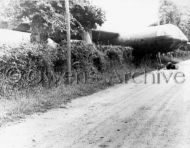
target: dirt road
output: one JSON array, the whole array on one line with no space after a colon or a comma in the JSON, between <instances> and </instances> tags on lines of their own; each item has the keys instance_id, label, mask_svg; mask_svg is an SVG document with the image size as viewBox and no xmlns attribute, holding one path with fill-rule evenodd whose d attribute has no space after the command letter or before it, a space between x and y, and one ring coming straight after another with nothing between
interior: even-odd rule
<instances>
[{"instance_id":1,"label":"dirt road","mask_svg":"<svg viewBox=\"0 0 190 148\"><path fill-rule=\"evenodd\" d=\"M31 116L19 123L13 123L5 127L0 127L0 148L108 148L164 148L190 148L190 68L190 61L187 61L180 64L180 70L168 71L164 70L161 72L168 76L169 73L184 72L186 81L182 84L177 84L172 77L168 85L165 81L165 78L161 75L161 84L152 84L150 81L153 75L149 75L149 79L147 84L135 84L132 80L127 84L118 85L112 88L100 92L90 96L80 98L73 101L65 108L53 110L43 114ZM135 80L138 82L144 78L144 76L140 76Z\"/></svg>"}]
</instances>

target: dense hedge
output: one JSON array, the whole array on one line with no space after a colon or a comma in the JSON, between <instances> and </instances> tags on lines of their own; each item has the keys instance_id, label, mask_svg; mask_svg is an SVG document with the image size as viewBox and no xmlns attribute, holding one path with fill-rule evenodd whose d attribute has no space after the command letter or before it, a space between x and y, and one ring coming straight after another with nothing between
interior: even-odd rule
<instances>
[{"instance_id":1,"label":"dense hedge","mask_svg":"<svg viewBox=\"0 0 190 148\"><path fill-rule=\"evenodd\" d=\"M25 88L27 87L41 85L45 87L50 87L56 85L60 80L60 75L65 79L66 74L67 70L67 59L66 61L67 53L67 48L66 43L56 49L46 45L26 44L16 48L11 48L11 49L7 46L0 47L2 51L8 51L1 56L0 64L1 66L0 72L2 81L1 80L2 87L5 83L17 88ZM98 72L103 72L108 69L110 64L114 65L117 64L122 64L131 60L132 48L127 47L113 46L101 46L89 45L81 41L72 42L71 50L72 58L72 65L73 71L82 72L88 72L92 70Z\"/></svg>"},{"instance_id":2,"label":"dense hedge","mask_svg":"<svg viewBox=\"0 0 190 148\"><path fill-rule=\"evenodd\" d=\"M114 46L109 45L107 46L103 46L99 45L98 47L97 45L97 49L105 54L105 59L106 57L107 61L118 64L122 64L126 62L132 61L133 57L132 58L132 53L133 49L130 47Z\"/></svg>"},{"instance_id":3,"label":"dense hedge","mask_svg":"<svg viewBox=\"0 0 190 148\"><path fill-rule=\"evenodd\" d=\"M27 45L26 44L24 45L20 45L20 47L16 48L14 48L10 50L8 46L1 47L4 51L8 52L2 56L0 60L0 64L1 66L0 70L1 78L3 78L1 82L8 84L10 84L15 87L24 88L28 86L32 86L37 85L41 83L44 85L48 85L50 79L54 79L53 71L52 66L53 68L53 61L57 60L56 51L55 53L53 49L48 46L44 45L36 45L31 44Z\"/></svg>"}]
</instances>

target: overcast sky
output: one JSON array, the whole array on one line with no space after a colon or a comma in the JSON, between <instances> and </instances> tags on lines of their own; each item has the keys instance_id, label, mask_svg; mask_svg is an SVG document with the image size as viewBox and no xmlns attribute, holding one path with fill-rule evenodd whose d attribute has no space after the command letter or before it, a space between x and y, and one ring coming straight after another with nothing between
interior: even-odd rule
<instances>
[{"instance_id":1,"label":"overcast sky","mask_svg":"<svg viewBox=\"0 0 190 148\"><path fill-rule=\"evenodd\" d=\"M101 7L105 10L106 14L107 21L105 23L100 29L103 30L118 32L130 32L135 30L139 30L153 23L158 21L158 14L159 0L91 0L93 3Z\"/></svg>"}]
</instances>

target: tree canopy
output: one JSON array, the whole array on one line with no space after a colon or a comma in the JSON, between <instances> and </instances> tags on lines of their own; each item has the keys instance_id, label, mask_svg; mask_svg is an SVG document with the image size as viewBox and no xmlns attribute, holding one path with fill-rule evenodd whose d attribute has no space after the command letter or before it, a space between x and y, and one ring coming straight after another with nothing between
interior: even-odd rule
<instances>
[{"instance_id":1,"label":"tree canopy","mask_svg":"<svg viewBox=\"0 0 190 148\"><path fill-rule=\"evenodd\" d=\"M182 15L180 11L176 5L170 0L161 0L160 9L159 7L160 20L160 24L166 24L170 23L172 24L179 25L179 24L181 20L181 15Z\"/></svg>"},{"instance_id":2,"label":"tree canopy","mask_svg":"<svg viewBox=\"0 0 190 148\"><path fill-rule=\"evenodd\" d=\"M33 18L33 17L37 15L41 17L43 24L49 32L49 36L53 36L56 37L57 35L57 39L63 39L65 36L66 27L65 16L65 1L61 0L56 0L52 1L46 0L32 0L34 1L26 0L12 0L8 3L8 7L3 11L3 16L9 23L12 28L16 27L17 26L21 23L29 22L28 23L32 24ZM71 32L72 34L76 34L84 30L92 29L96 29L97 25L101 26L104 22L105 20L105 16L104 11L96 6L92 5L89 1L85 0L70 0L71 23Z\"/></svg>"},{"instance_id":3,"label":"tree canopy","mask_svg":"<svg viewBox=\"0 0 190 148\"><path fill-rule=\"evenodd\" d=\"M190 39L190 14L189 7L187 10L185 7L181 7L181 9L174 1L170 0L160 0L159 15L159 23L162 24L166 24L170 23L178 26L189 39ZM155 23L156 24L152 24L152 26L159 25Z\"/></svg>"}]
</instances>

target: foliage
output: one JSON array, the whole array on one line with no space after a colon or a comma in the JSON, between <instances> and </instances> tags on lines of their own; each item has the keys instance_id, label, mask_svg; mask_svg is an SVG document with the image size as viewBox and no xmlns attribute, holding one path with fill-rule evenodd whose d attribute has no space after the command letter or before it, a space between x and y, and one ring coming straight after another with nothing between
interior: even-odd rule
<instances>
[{"instance_id":1,"label":"foliage","mask_svg":"<svg viewBox=\"0 0 190 148\"><path fill-rule=\"evenodd\" d=\"M89 70L98 69L98 65L99 66L95 61L97 61L98 58L100 66L102 64L103 54L99 51L96 49L95 45L86 44L85 42L81 41L73 41L71 45L71 52L72 66L73 70L79 71L88 72ZM64 49L62 54L60 55L66 55L67 49L66 51L67 47L66 44L62 44L64 45L60 47L63 49ZM63 59L66 60L66 56L61 56L65 58Z\"/></svg>"},{"instance_id":2,"label":"foliage","mask_svg":"<svg viewBox=\"0 0 190 148\"><path fill-rule=\"evenodd\" d=\"M166 24L170 23L178 26L189 39L190 39L190 14L189 10L184 8L184 7L181 8L174 3L173 1L169 0L163 0L159 1L161 2L159 10L160 18L160 24ZM159 24L155 23L150 26L155 26Z\"/></svg>"},{"instance_id":3,"label":"foliage","mask_svg":"<svg viewBox=\"0 0 190 148\"><path fill-rule=\"evenodd\" d=\"M160 24L166 24L170 23L172 24L179 25L179 24L181 20L181 13L176 5L170 0L161 0L161 4L159 9L160 19Z\"/></svg>"},{"instance_id":4,"label":"foliage","mask_svg":"<svg viewBox=\"0 0 190 148\"><path fill-rule=\"evenodd\" d=\"M0 72L0 78L3 78L5 83L10 86L16 88L23 88L32 87L36 86L41 85L45 87L49 87L56 86L61 79L59 78L62 77L65 79L62 81L66 81L67 65L66 54L67 49L66 44L56 49L50 47L45 44L24 44L15 48L7 46L0 47L7 52L5 55L1 57L0 63L1 67ZM98 66L94 64L94 59L99 58L102 56L96 49L93 45L88 45L81 41L79 42L73 42L71 47L72 49L72 65L73 71L84 72L88 72L91 70L98 70Z\"/></svg>"},{"instance_id":5,"label":"foliage","mask_svg":"<svg viewBox=\"0 0 190 148\"><path fill-rule=\"evenodd\" d=\"M98 50L102 51L104 53L107 60L108 61L109 61L116 64L123 64L125 62L132 61L132 53L133 49L130 47L114 46L109 46L111 45L106 46L102 46L101 45L97 46Z\"/></svg>"},{"instance_id":6,"label":"foliage","mask_svg":"<svg viewBox=\"0 0 190 148\"><path fill-rule=\"evenodd\" d=\"M3 16L10 22L13 27L17 27L20 23L24 23L26 22L31 23L32 21L33 16L37 14L41 16L44 20L44 26L47 26L49 31L48 32L49 36L52 37L56 38L56 36L58 36L57 38L61 38L65 39L66 38L65 33L66 35L65 6L65 1L59 0L52 1L44 0L27 1L23 0L11 0L9 4L5 10ZM97 7L92 5L87 1L81 1L79 2L74 0L70 0L71 23L71 30L72 34L76 34L84 30L85 29L89 29L96 28L97 25L102 25L105 20L105 15L101 9Z\"/></svg>"},{"instance_id":7,"label":"foliage","mask_svg":"<svg viewBox=\"0 0 190 148\"><path fill-rule=\"evenodd\" d=\"M91 28L96 29L97 25L101 25L100 26L104 23L105 19L105 15L103 11L101 9L91 5L79 5L77 4L72 10L71 8L71 13L72 13L74 18L79 21L82 26L84 26L85 31L86 30L91 29L93 29Z\"/></svg>"},{"instance_id":8,"label":"foliage","mask_svg":"<svg viewBox=\"0 0 190 148\"><path fill-rule=\"evenodd\" d=\"M2 57L0 61L1 69L0 71L1 77L5 78L6 82L5 81L6 84L16 88L26 88L29 86L36 86L40 84L44 86L49 86L50 80L51 82L54 76L52 66L53 68L53 63L52 61L56 60L56 55L54 50L46 45L28 44L26 45L20 45L20 47L16 48L6 49L10 47L7 46L1 47L8 51L7 54Z\"/></svg>"},{"instance_id":9,"label":"foliage","mask_svg":"<svg viewBox=\"0 0 190 148\"><path fill-rule=\"evenodd\" d=\"M3 46L1 50L7 50L6 54L1 58L0 63L1 67L0 72L1 76L0 78L4 79L6 84L12 87L17 88L23 88L32 87L36 86L41 85L45 87L49 87L56 86L62 81L66 82L67 65L67 61L66 57L67 53L67 48L66 43L56 49L50 47L45 44L33 44L24 44L17 47L10 47L11 49L7 46ZM101 46L89 45L82 41L76 41L71 43L72 67L72 71L81 73L86 72L94 72L98 73L100 72L104 72L110 68L110 66L113 66L117 64L122 65L126 62L132 62L131 56L132 48L128 47L114 46ZM61 81L61 76L63 78Z\"/></svg>"}]
</instances>

